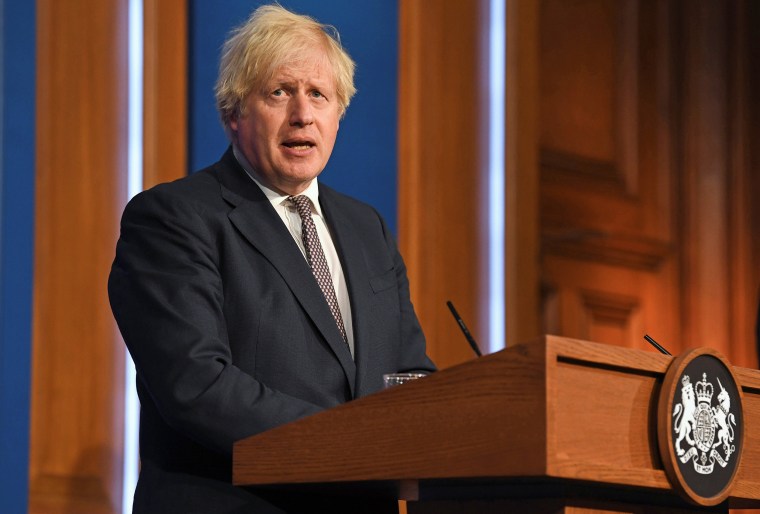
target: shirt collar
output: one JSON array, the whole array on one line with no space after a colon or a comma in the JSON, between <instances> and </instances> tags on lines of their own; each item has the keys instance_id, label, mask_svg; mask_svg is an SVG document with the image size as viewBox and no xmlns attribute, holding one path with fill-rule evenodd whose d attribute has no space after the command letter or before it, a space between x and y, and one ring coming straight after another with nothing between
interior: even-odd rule
<instances>
[{"instance_id":1,"label":"shirt collar","mask_svg":"<svg viewBox=\"0 0 760 514\"><path fill-rule=\"evenodd\" d=\"M256 174L252 167L243 154L234 144L233 147L233 153L238 162L247 174L263 192L272 205L276 208L284 204L285 206L289 205L288 199L290 195L284 195L266 186L258 179ZM311 201L313 210L322 218L321 207L319 203L319 191L316 177L300 195L306 195Z\"/></svg>"}]
</instances>

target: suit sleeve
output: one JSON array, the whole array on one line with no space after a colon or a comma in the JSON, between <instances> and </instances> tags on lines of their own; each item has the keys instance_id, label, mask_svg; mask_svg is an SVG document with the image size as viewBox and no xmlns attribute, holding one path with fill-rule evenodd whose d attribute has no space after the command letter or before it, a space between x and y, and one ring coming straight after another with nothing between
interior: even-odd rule
<instances>
[{"instance_id":1,"label":"suit sleeve","mask_svg":"<svg viewBox=\"0 0 760 514\"><path fill-rule=\"evenodd\" d=\"M409 283L405 264L399 251L395 240L379 214L385 239L391 255L395 272L399 297L401 346L401 351L398 357L398 372L413 372L430 373L436 371L436 366L426 354L426 340L415 312L411 301Z\"/></svg>"},{"instance_id":2,"label":"suit sleeve","mask_svg":"<svg viewBox=\"0 0 760 514\"><path fill-rule=\"evenodd\" d=\"M157 188L139 195L129 203L122 218L121 233L108 284L109 296L113 312L142 382L167 423L176 430L206 446L227 453L231 453L233 441L320 411L321 407L271 389L236 367L232 360L223 312L224 292L219 270L219 250L210 221L204 214L202 208L186 199L168 194Z\"/></svg>"}]
</instances>

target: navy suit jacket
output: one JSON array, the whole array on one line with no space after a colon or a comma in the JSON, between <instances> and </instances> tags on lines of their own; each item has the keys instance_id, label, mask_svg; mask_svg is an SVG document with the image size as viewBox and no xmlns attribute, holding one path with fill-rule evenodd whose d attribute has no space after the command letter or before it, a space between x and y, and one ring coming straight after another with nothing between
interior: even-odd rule
<instances>
[{"instance_id":1,"label":"navy suit jacket","mask_svg":"<svg viewBox=\"0 0 760 514\"><path fill-rule=\"evenodd\" d=\"M391 234L375 209L320 184L320 203L339 254L349 290L354 330L355 360L345 344L310 268L291 235L263 193L243 171L230 149L217 164L183 179L158 186L136 196L126 207L108 287L112 310L136 366L141 412L140 442L141 473L135 498L135 513L319 512L319 499L306 495L237 489L230 484L232 442L382 389L383 373L435 369L426 355L424 337L410 301L406 269ZM327 511L340 512L341 502L331 498L323 503ZM369 510L346 499L345 512Z\"/></svg>"}]
</instances>

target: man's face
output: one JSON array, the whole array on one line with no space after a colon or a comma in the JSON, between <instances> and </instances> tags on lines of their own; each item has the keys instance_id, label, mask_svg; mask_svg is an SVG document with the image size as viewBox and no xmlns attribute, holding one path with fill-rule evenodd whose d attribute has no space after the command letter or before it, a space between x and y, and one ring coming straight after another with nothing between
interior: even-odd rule
<instances>
[{"instance_id":1,"label":"man's face","mask_svg":"<svg viewBox=\"0 0 760 514\"><path fill-rule=\"evenodd\" d=\"M325 167L333 149L339 125L339 108L332 68L321 48L308 51L296 64L282 66L276 70L272 78L263 89L252 91L244 102L244 113L233 117L230 123L233 141L249 162L260 180L268 187L281 193L293 195L301 193Z\"/></svg>"}]
</instances>

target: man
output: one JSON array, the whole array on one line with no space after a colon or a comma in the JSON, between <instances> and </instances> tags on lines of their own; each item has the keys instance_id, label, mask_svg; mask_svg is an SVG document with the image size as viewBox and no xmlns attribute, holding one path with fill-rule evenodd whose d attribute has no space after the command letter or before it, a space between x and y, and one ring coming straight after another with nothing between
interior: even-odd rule
<instances>
[{"instance_id":1,"label":"man","mask_svg":"<svg viewBox=\"0 0 760 514\"><path fill-rule=\"evenodd\" d=\"M231 486L232 442L381 389L383 373L435 370L425 351L425 341L410 301L405 266L383 221L373 208L329 189L315 180L330 159L340 120L354 92L353 62L324 26L277 6L264 6L232 34L225 45L216 90L218 108L232 145L218 163L175 183L160 185L135 197L126 208L109 283L110 304L136 366L141 407L141 471L134 502L135 513L352 512L394 512L395 502L323 497L298 491L245 490Z\"/></svg>"}]
</instances>

